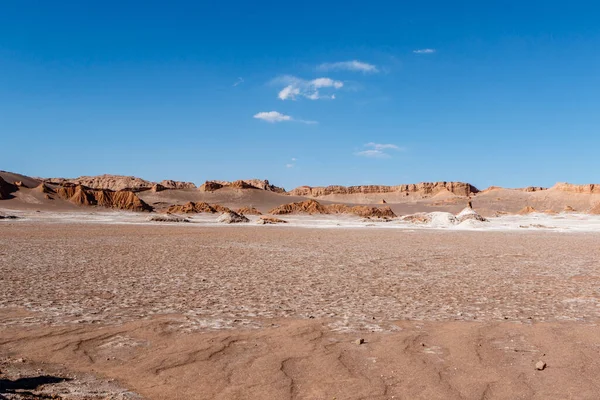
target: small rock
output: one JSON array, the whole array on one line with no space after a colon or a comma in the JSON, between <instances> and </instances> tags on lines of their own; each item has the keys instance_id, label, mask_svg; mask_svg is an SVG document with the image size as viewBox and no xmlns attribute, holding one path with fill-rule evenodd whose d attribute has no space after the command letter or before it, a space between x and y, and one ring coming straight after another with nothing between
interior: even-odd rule
<instances>
[{"instance_id":1,"label":"small rock","mask_svg":"<svg viewBox=\"0 0 600 400\"><path fill-rule=\"evenodd\" d=\"M546 363L543 361L538 361L535 366L537 370L544 370L546 367Z\"/></svg>"},{"instance_id":2,"label":"small rock","mask_svg":"<svg viewBox=\"0 0 600 400\"><path fill-rule=\"evenodd\" d=\"M364 339L362 338L358 338L360 339L355 340L355 344L360 345L365 343Z\"/></svg>"}]
</instances>

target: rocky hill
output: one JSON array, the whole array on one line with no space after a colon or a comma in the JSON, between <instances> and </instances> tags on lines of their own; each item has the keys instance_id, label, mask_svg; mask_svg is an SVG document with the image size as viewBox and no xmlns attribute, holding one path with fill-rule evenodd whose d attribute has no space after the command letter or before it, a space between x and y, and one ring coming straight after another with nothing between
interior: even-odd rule
<instances>
[{"instance_id":1,"label":"rocky hill","mask_svg":"<svg viewBox=\"0 0 600 400\"><path fill-rule=\"evenodd\" d=\"M231 182L227 181L221 181L215 180L207 181L202 185L200 186L199 190L209 192L218 190L225 187L233 188L238 189L258 189L278 193L285 193L285 189L274 185L270 184L268 180L252 179L247 179L245 180L239 180Z\"/></svg>"},{"instance_id":2,"label":"rocky hill","mask_svg":"<svg viewBox=\"0 0 600 400\"><path fill-rule=\"evenodd\" d=\"M42 183L38 190L49 195L53 194L76 205L85 206L97 206L109 208L133 211L151 211L152 207L147 204L138 197L134 192L127 190L122 190L114 191L106 189L94 189L79 185L67 183L59 186L55 189L50 188L47 184Z\"/></svg>"},{"instance_id":3,"label":"rocky hill","mask_svg":"<svg viewBox=\"0 0 600 400\"><path fill-rule=\"evenodd\" d=\"M430 196L442 191L448 191L459 196L468 196L480 192L477 188L470 184L461 182L424 182L416 184L405 184L393 186L372 185L354 186L336 186L318 187L302 186L291 190L288 194L297 196L310 197L321 197L334 194L341 194L345 195L358 194L374 194L397 193L418 194L422 196Z\"/></svg>"}]
</instances>

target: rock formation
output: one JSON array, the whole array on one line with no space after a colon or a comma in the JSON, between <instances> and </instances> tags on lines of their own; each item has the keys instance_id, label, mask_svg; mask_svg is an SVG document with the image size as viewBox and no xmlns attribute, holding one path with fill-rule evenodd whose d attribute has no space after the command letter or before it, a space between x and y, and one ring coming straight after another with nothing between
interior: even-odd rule
<instances>
[{"instance_id":1,"label":"rock formation","mask_svg":"<svg viewBox=\"0 0 600 400\"><path fill-rule=\"evenodd\" d=\"M300 202L284 204L269 211L269 214L277 215L305 213L306 214L352 214L363 217L396 217L390 207L385 207L355 206L350 206L342 204L323 205L315 200L311 200L313 199Z\"/></svg>"},{"instance_id":2,"label":"rock formation","mask_svg":"<svg viewBox=\"0 0 600 400\"><path fill-rule=\"evenodd\" d=\"M245 223L249 222L249 219L243 215L237 213L233 211L229 211L222 214L217 218L217 222L230 224L233 223Z\"/></svg>"},{"instance_id":3,"label":"rock formation","mask_svg":"<svg viewBox=\"0 0 600 400\"><path fill-rule=\"evenodd\" d=\"M237 213L245 215L262 215L262 213L260 211L253 207L243 207L236 210Z\"/></svg>"},{"instance_id":4,"label":"rock formation","mask_svg":"<svg viewBox=\"0 0 600 400\"><path fill-rule=\"evenodd\" d=\"M224 187L239 189L256 189L274 192L277 193L285 193L285 189L275 186L270 184L268 180L249 179L247 180L238 180L233 182L223 181L207 181L202 185L200 186L199 190L204 191L215 191L220 189Z\"/></svg>"},{"instance_id":5,"label":"rock formation","mask_svg":"<svg viewBox=\"0 0 600 400\"><path fill-rule=\"evenodd\" d=\"M215 191L225 186L223 184L212 181L207 181L199 187L198 190L206 192L210 192Z\"/></svg>"},{"instance_id":6,"label":"rock formation","mask_svg":"<svg viewBox=\"0 0 600 400\"><path fill-rule=\"evenodd\" d=\"M177 214L188 213L211 213L228 212L232 211L228 208L217 204L212 205L205 202L188 202L182 205L172 205L167 209L167 213Z\"/></svg>"},{"instance_id":7,"label":"rock formation","mask_svg":"<svg viewBox=\"0 0 600 400\"><path fill-rule=\"evenodd\" d=\"M255 222L258 224L270 224L287 223L287 221L275 217L269 216L262 216Z\"/></svg>"},{"instance_id":8,"label":"rock formation","mask_svg":"<svg viewBox=\"0 0 600 400\"><path fill-rule=\"evenodd\" d=\"M164 180L158 183L158 185L160 185L167 189L177 189L175 190L184 189L196 189L196 185L195 184L191 182L187 182L170 180Z\"/></svg>"},{"instance_id":9,"label":"rock formation","mask_svg":"<svg viewBox=\"0 0 600 400\"><path fill-rule=\"evenodd\" d=\"M381 207L359 206L350 206L342 204L333 204L331 205L326 205L325 208L326 212L332 214L353 214L362 217L371 217L382 218L387 217L392 218L396 217L395 213L393 212L389 206Z\"/></svg>"},{"instance_id":10,"label":"rock formation","mask_svg":"<svg viewBox=\"0 0 600 400\"><path fill-rule=\"evenodd\" d=\"M538 211L534 208L530 206L526 206L517 212L517 214L522 215L524 215L537 212Z\"/></svg>"},{"instance_id":11,"label":"rock formation","mask_svg":"<svg viewBox=\"0 0 600 400\"><path fill-rule=\"evenodd\" d=\"M552 189L565 192L584 194L600 194L600 185L596 184L577 185L566 183L558 183L552 187Z\"/></svg>"},{"instance_id":12,"label":"rock formation","mask_svg":"<svg viewBox=\"0 0 600 400\"><path fill-rule=\"evenodd\" d=\"M456 216L457 222L461 223L467 220L474 220L483 222L487 222L488 220L483 217L475 211L469 206L464 209L458 214Z\"/></svg>"},{"instance_id":13,"label":"rock formation","mask_svg":"<svg viewBox=\"0 0 600 400\"><path fill-rule=\"evenodd\" d=\"M314 200L307 200L302 202L290 203L281 205L272 209L267 213L275 215L290 214L302 213L311 214L328 214L327 209L320 203Z\"/></svg>"},{"instance_id":14,"label":"rock formation","mask_svg":"<svg viewBox=\"0 0 600 400\"><path fill-rule=\"evenodd\" d=\"M112 175L104 174L106 175L92 176L82 176L78 178L71 179L59 178L51 178L46 180L46 182L57 184L61 184L70 183L83 186L94 189L106 189L115 191L124 190L130 190L137 191L150 189L153 185L153 183L137 177L129 176Z\"/></svg>"},{"instance_id":15,"label":"rock formation","mask_svg":"<svg viewBox=\"0 0 600 400\"><path fill-rule=\"evenodd\" d=\"M589 212L591 214L599 215L600 213L600 202L599 202L592 207Z\"/></svg>"},{"instance_id":16,"label":"rock formation","mask_svg":"<svg viewBox=\"0 0 600 400\"><path fill-rule=\"evenodd\" d=\"M417 184L408 184L393 186L367 185L365 186L352 186L348 187L342 186L313 187L307 186L302 186L294 189L287 193L294 196L315 197L320 197L332 194L368 194L391 193L398 193L417 194L423 196L431 196L442 190L446 190L456 195L463 196L467 196L479 192L477 188L467 183L459 182L424 182Z\"/></svg>"},{"instance_id":17,"label":"rock formation","mask_svg":"<svg viewBox=\"0 0 600 400\"><path fill-rule=\"evenodd\" d=\"M34 189L38 192L47 194L51 194L55 193L55 191L45 183L43 182L42 182Z\"/></svg>"},{"instance_id":18,"label":"rock formation","mask_svg":"<svg viewBox=\"0 0 600 400\"><path fill-rule=\"evenodd\" d=\"M155 193L160 192L166 190L166 187L161 184L154 184L151 189L151 191Z\"/></svg>"},{"instance_id":19,"label":"rock formation","mask_svg":"<svg viewBox=\"0 0 600 400\"><path fill-rule=\"evenodd\" d=\"M156 214L158 215L153 215L148 218L148 221L153 222L161 222L182 223L186 223L191 221L188 218L180 217L174 215L168 214Z\"/></svg>"},{"instance_id":20,"label":"rock formation","mask_svg":"<svg viewBox=\"0 0 600 400\"><path fill-rule=\"evenodd\" d=\"M66 184L56 189L56 194L61 198L69 201L77 205L86 206L98 206L117 209L135 211L151 211L152 207L147 204L143 201L132 191L124 190L115 191L103 189L92 189L82 185Z\"/></svg>"}]
</instances>

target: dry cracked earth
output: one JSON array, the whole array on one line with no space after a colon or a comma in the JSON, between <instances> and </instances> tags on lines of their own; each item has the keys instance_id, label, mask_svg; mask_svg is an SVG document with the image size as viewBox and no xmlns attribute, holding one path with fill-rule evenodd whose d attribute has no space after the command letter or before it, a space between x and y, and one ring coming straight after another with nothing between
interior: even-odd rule
<instances>
[{"instance_id":1,"label":"dry cracked earth","mask_svg":"<svg viewBox=\"0 0 600 400\"><path fill-rule=\"evenodd\" d=\"M179 226L13 222L0 224L0 399L60 398L71 399L420 399L600 399L600 330L597 325L600 309L600 234L541 232L468 232L272 227L183 227Z\"/></svg>"}]
</instances>

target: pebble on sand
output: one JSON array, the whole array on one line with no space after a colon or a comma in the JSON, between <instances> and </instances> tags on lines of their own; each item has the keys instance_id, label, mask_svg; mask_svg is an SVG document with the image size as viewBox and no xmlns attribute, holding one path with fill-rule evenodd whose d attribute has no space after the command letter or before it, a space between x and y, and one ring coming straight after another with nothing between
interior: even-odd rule
<instances>
[{"instance_id":1,"label":"pebble on sand","mask_svg":"<svg viewBox=\"0 0 600 400\"><path fill-rule=\"evenodd\" d=\"M360 345L365 343L365 340L362 338L357 339L355 340L355 344Z\"/></svg>"},{"instance_id":2,"label":"pebble on sand","mask_svg":"<svg viewBox=\"0 0 600 400\"><path fill-rule=\"evenodd\" d=\"M538 361L535 366L537 370L544 370L546 367L546 363L543 361Z\"/></svg>"}]
</instances>

